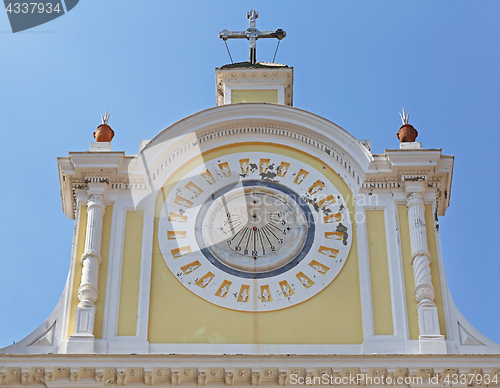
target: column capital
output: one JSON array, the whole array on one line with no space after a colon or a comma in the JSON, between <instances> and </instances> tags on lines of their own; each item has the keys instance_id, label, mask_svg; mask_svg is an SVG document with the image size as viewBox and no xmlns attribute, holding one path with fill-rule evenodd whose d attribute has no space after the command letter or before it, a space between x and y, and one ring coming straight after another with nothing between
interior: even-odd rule
<instances>
[{"instance_id":1,"label":"column capital","mask_svg":"<svg viewBox=\"0 0 500 388\"><path fill-rule=\"evenodd\" d=\"M403 184L407 196L413 193L421 193L422 197L426 187L426 183L428 179L428 175L426 173L414 172L409 172L407 173L401 173L400 176L401 181Z\"/></svg>"},{"instance_id":2,"label":"column capital","mask_svg":"<svg viewBox=\"0 0 500 388\"><path fill-rule=\"evenodd\" d=\"M100 195L104 197L110 181L110 176L107 174L103 175L95 174L88 174L84 176L85 183L87 186L87 193L90 198L93 195Z\"/></svg>"},{"instance_id":3,"label":"column capital","mask_svg":"<svg viewBox=\"0 0 500 388\"><path fill-rule=\"evenodd\" d=\"M105 206L104 199L103 195L99 194L90 194L89 192L89 197L87 203L87 213L91 208L95 207L99 207L103 210L105 210Z\"/></svg>"},{"instance_id":4,"label":"column capital","mask_svg":"<svg viewBox=\"0 0 500 388\"><path fill-rule=\"evenodd\" d=\"M420 206L423 208L424 207L424 203L423 192L419 192L413 191L415 192L410 192L407 196L406 202L407 204L407 208L409 208L416 205Z\"/></svg>"}]
</instances>

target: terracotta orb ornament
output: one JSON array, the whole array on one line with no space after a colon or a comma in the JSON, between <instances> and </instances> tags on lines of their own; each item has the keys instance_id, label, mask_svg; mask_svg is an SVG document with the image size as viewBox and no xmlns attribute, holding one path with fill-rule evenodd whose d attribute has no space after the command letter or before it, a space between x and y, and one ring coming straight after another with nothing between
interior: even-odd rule
<instances>
[{"instance_id":1,"label":"terracotta orb ornament","mask_svg":"<svg viewBox=\"0 0 500 388\"><path fill-rule=\"evenodd\" d=\"M405 124L400 127L400 128L396 135L400 141L401 142L415 142L416 139L418 135L418 131L411 125L409 124Z\"/></svg>"},{"instance_id":2,"label":"terracotta orb ornament","mask_svg":"<svg viewBox=\"0 0 500 388\"><path fill-rule=\"evenodd\" d=\"M109 125L105 124L100 124L97 128L93 135L97 142L111 142L114 136L114 132Z\"/></svg>"},{"instance_id":3,"label":"terracotta orb ornament","mask_svg":"<svg viewBox=\"0 0 500 388\"><path fill-rule=\"evenodd\" d=\"M106 108L105 116L101 115L102 120L102 124L98 126L96 130L93 134L93 135L97 142L111 142L114 136L114 132L108 124L110 113L109 115Z\"/></svg>"},{"instance_id":4,"label":"terracotta orb ornament","mask_svg":"<svg viewBox=\"0 0 500 388\"><path fill-rule=\"evenodd\" d=\"M411 125L407 122L409 122L409 113L408 111L405 115L404 107L401 114L400 112L400 116L403 123L396 135L400 141L401 142L415 142L416 139L418 135L418 131Z\"/></svg>"}]
</instances>

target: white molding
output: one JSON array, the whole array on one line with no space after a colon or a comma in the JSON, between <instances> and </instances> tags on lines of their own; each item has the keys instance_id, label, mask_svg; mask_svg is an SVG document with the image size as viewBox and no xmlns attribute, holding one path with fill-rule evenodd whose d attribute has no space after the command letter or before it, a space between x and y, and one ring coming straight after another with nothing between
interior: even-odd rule
<instances>
[{"instance_id":1,"label":"white molding","mask_svg":"<svg viewBox=\"0 0 500 388\"><path fill-rule=\"evenodd\" d=\"M123 246L125 236L126 216L127 209L130 209L125 205L130 201L128 196L126 197L121 194L116 202L116 222L114 228L112 259L110 261L111 265L108 270L111 272L109 276L110 281L108 285L110 289L109 302L106 306L108 320L107 323L105 339L109 341L111 339L117 336L121 286ZM112 308L109 306L115 306Z\"/></svg>"},{"instance_id":2,"label":"white molding","mask_svg":"<svg viewBox=\"0 0 500 388\"><path fill-rule=\"evenodd\" d=\"M358 206L357 201L356 200L355 213L356 211L355 219L358 247L358 263L359 271L360 293L362 315L363 337L365 342L373 340L375 336L374 331L373 303L371 281L371 272L368 245L366 243L368 236L366 218L366 207ZM360 213L363 214L364 222L360 223L356 219L356 215Z\"/></svg>"},{"instance_id":3,"label":"white molding","mask_svg":"<svg viewBox=\"0 0 500 388\"><path fill-rule=\"evenodd\" d=\"M433 226L434 230L436 247L439 272L441 291L442 300L443 304L443 312L445 320L446 336L446 340L452 340L459 341L459 338L455 338L452 328L452 317L450 309L450 302L448 292L448 287L444 264L442 252L439 228L436 228L437 224L438 226L440 222L435 220L436 208L436 201L432 201L431 206L432 206L433 220Z\"/></svg>"},{"instance_id":4,"label":"white molding","mask_svg":"<svg viewBox=\"0 0 500 388\"><path fill-rule=\"evenodd\" d=\"M194 354L178 355L115 355L66 355L62 357L55 355L21 356L0 357L0 386L32 385L37 386L43 385L53 387L100 387L111 384L132 386L155 385L209 385L217 387L228 385L259 385L260 381L267 386L293 385L290 379L292 374L297 374L302 377L312 377L324 374L334 377L346 377L359 374L374 377L378 376L393 377L400 376L413 378L422 377L433 377L432 381L415 382L407 385L413 387L432 387L445 385L445 376L462 373L473 373L477 375L500 378L500 355L441 356L397 355L392 356L328 355L272 355L221 357ZM365 385L362 381L352 385Z\"/></svg>"},{"instance_id":5,"label":"white molding","mask_svg":"<svg viewBox=\"0 0 500 388\"><path fill-rule=\"evenodd\" d=\"M278 103L291 106L293 101L293 68L281 66L273 66L271 67L247 68L224 68L216 70L216 86L217 106L231 104L232 89L278 89Z\"/></svg>"},{"instance_id":6,"label":"white molding","mask_svg":"<svg viewBox=\"0 0 500 388\"><path fill-rule=\"evenodd\" d=\"M154 216L154 201L149 202L153 202L150 206L139 211L144 211L144 215L143 232L141 254L140 277L140 282L138 306L137 337L140 340L148 342L148 327L149 319L150 297L153 252L154 226L155 219Z\"/></svg>"},{"instance_id":7,"label":"white molding","mask_svg":"<svg viewBox=\"0 0 500 388\"><path fill-rule=\"evenodd\" d=\"M408 313L408 307L406 297L406 281L404 271L404 261L401 242L401 226L399 220L399 205L403 203L406 207L406 200L403 195L403 198L394 200L395 214L395 223L397 226L397 240L398 258L400 274L399 274L401 281L402 300L403 304L403 311L402 309L404 328L404 337L407 342L411 341L410 338L409 326Z\"/></svg>"},{"instance_id":8,"label":"white molding","mask_svg":"<svg viewBox=\"0 0 500 388\"><path fill-rule=\"evenodd\" d=\"M318 355L341 354L347 355L362 354L363 349L363 345L327 345L305 344L231 344L200 344L196 343L190 344L155 344L149 343L149 349L151 354L170 354L183 355L190 354L237 355L241 354L246 355L292 354L297 355Z\"/></svg>"},{"instance_id":9,"label":"white molding","mask_svg":"<svg viewBox=\"0 0 500 388\"><path fill-rule=\"evenodd\" d=\"M115 235L117 224L117 216L118 208L117 204L118 200L118 195L109 195L108 193L106 204L107 207L112 206L113 208L112 212L111 225L108 255L108 264L106 280L106 292L104 296L105 299L103 315L102 341L105 341L107 337L109 320L109 310L111 295L113 288L111 285L112 283L112 270L114 246L116 242ZM100 340L96 340L96 343Z\"/></svg>"},{"instance_id":10,"label":"white molding","mask_svg":"<svg viewBox=\"0 0 500 388\"><path fill-rule=\"evenodd\" d=\"M80 231L80 221L82 205L79 201L77 207L78 211L75 219L71 257L70 267L69 272L68 279L67 283L68 291L66 298L63 319L61 320L63 325L62 330L62 336L65 340L69 338L69 326L70 322L71 310L73 291L73 287L75 279L76 264L77 256L77 245Z\"/></svg>"}]
</instances>

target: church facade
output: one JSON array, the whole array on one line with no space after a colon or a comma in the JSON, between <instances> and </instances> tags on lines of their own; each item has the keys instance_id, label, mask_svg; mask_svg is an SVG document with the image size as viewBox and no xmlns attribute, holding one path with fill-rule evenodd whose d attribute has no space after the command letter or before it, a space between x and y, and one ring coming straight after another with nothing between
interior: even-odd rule
<instances>
[{"instance_id":1,"label":"church facade","mask_svg":"<svg viewBox=\"0 0 500 388\"><path fill-rule=\"evenodd\" d=\"M216 71L216 106L176 122L149 141L142 141L139 154L131 156L111 148L112 131L106 120L99 128L89 150L58 158L63 212L76 221L69 277L61 299L45 322L23 340L0 351L0 387L22 385L93 387L112 384L133 386L154 385L291 385L300 384L429 386L439 384L463 385L465 373L474 385L497 385L500 375L500 347L476 331L455 307L446 282L439 237L438 218L444 216L450 201L453 158L418 144L406 119L400 130L400 148L373 155L369 141L360 141L326 118L293 107L293 69L285 65L251 62L224 66Z\"/></svg>"}]
</instances>

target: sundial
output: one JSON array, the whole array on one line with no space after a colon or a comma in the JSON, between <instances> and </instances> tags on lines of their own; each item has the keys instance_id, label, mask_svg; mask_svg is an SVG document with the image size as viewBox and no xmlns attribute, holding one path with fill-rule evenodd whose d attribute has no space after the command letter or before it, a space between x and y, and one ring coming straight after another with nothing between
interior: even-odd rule
<instances>
[{"instance_id":1,"label":"sundial","mask_svg":"<svg viewBox=\"0 0 500 388\"><path fill-rule=\"evenodd\" d=\"M273 311L293 306L315 296L329 285L341 271L347 259L352 240L351 219L345 200L335 185L324 173L303 160L279 154L254 151L237 151L217 159L207 160L178 177L172 184L164 202L162 216L159 221L158 240L165 263L177 279L187 289L212 304L238 311Z\"/></svg>"}]
</instances>

